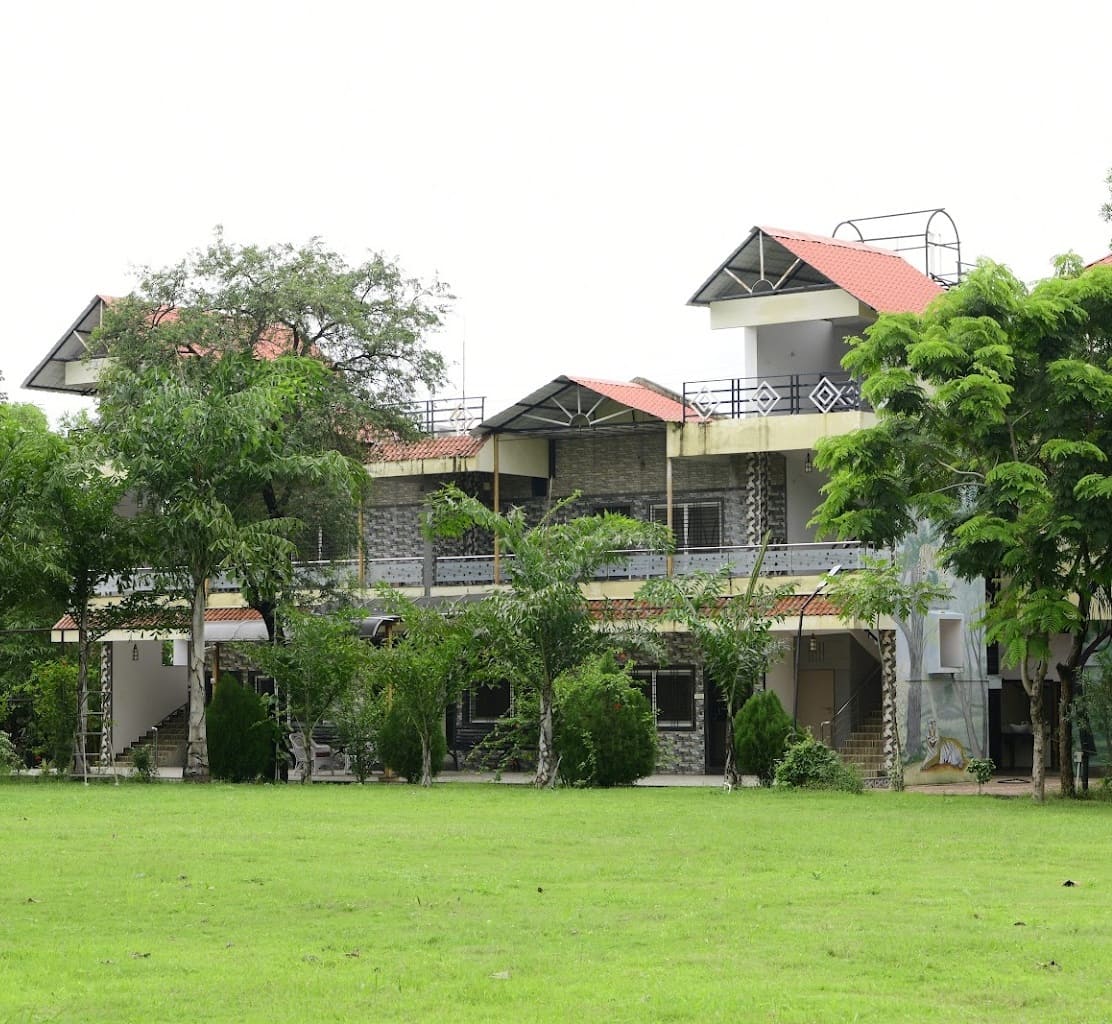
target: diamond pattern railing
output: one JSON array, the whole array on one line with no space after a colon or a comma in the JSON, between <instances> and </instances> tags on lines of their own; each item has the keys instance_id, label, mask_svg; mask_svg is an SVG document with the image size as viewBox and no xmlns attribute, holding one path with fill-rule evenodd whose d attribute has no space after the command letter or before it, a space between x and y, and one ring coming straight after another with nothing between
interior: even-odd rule
<instances>
[{"instance_id":1,"label":"diamond pattern railing","mask_svg":"<svg viewBox=\"0 0 1112 1024\"><path fill-rule=\"evenodd\" d=\"M843 371L830 371L820 373L771 376L760 378L738 378L685 382L683 389L684 405L688 408L687 421L704 422L717 418L739 418L822 413L867 409L861 398L859 383Z\"/></svg>"}]
</instances>

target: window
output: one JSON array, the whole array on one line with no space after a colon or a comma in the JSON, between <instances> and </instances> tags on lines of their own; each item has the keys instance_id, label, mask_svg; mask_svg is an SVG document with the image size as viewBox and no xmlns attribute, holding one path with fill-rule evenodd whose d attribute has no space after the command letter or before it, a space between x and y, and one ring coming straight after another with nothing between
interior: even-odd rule
<instances>
[{"instance_id":1,"label":"window","mask_svg":"<svg viewBox=\"0 0 1112 1024\"><path fill-rule=\"evenodd\" d=\"M632 673L635 684L640 686L653 708L658 727L662 729L695 729L695 704L694 700L695 676L693 667L682 667L664 668L638 668Z\"/></svg>"},{"instance_id":2,"label":"window","mask_svg":"<svg viewBox=\"0 0 1112 1024\"><path fill-rule=\"evenodd\" d=\"M479 724L496 722L510 711L512 692L509 680L493 685L475 685L469 693L468 700L469 722Z\"/></svg>"},{"instance_id":3,"label":"window","mask_svg":"<svg viewBox=\"0 0 1112 1024\"><path fill-rule=\"evenodd\" d=\"M698 548L715 548L721 546L721 502L702 502L700 503L681 503L673 505L673 531L677 549ZM654 505L652 509L652 522L667 523L667 505Z\"/></svg>"},{"instance_id":4,"label":"window","mask_svg":"<svg viewBox=\"0 0 1112 1024\"><path fill-rule=\"evenodd\" d=\"M605 514L622 515L628 517L632 517L632 509L630 504L607 504L595 506L591 510L591 515L600 516Z\"/></svg>"}]
</instances>

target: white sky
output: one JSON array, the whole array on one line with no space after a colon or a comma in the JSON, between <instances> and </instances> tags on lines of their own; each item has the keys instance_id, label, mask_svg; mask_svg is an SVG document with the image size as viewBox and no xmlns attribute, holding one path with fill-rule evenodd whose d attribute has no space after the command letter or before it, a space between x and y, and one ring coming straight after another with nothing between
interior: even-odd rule
<instances>
[{"instance_id":1,"label":"white sky","mask_svg":"<svg viewBox=\"0 0 1112 1024\"><path fill-rule=\"evenodd\" d=\"M967 261L988 254L1030 279L1046 275L1051 255L1073 247L1088 261L1107 253L1112 230L1098 215L1112 158L1112 107L1108 65L1112 4L1099 0L910 3L903 0L531 3L435 2L49 2L5 4L0 15L0 185L0 279L5 317L0 365L9 399L36 402L56 416L73 402L19 389L20 382L96 293L126 293L135 265L164 265L206 242L217 223L237 242L301 242L316 234L353 261L369 249L384 250L414 275L443 277L457 296L456 313L440 340L456 380L443 394L458 394L465 340L467 393L486 396L488 416L562 372L622 379L642 374L674 387L703 376L698 355L709 339L708 316L685 301L756 223L828 234L841 219L944 205L957 222Z\"/></svg>"}]
</instances>

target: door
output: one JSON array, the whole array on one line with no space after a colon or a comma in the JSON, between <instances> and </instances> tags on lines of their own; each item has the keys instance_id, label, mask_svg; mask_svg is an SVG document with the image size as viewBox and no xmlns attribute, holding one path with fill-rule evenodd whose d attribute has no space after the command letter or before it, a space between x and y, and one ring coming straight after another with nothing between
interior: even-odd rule
<instances>
[{"instance_id":1,"label":"door","mask_svg":"<svg viewBox=\"0 0 1112 1024\"><path fill-rule=\"evenodd\" d=\"M797 721L801 732L808 727L815 738L822 738L821 725L832 720L834 709L834 671L827 669L800 670L799 677L799 689L797 697Z\"/></svg>"}]
</instances>

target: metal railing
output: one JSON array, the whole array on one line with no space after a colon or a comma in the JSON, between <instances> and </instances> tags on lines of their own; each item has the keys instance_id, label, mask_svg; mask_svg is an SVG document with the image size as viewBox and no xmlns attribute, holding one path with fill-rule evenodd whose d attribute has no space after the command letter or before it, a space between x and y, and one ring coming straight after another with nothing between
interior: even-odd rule
<instances>
[{"instance_id":1,"label":"metal railing","mask_svg":"<svg viewBox=\"0 0 1112 1024\"><path fill-rule=\"evenodd\" d=\"M838 564L844 570L863 568L865 558L879 554L870 546L854 542L769 544L762 567L762 575L801 576L822 575ZM757 545L686 548L672 554L672 573L680 575L696 571L717 572L728 566L731 577L745 577L751 573L761 546ZM494 555L439 556L433 562L430 584L440 586L489 585L494 582ZM402 587L419 587L425 584L425 559L419 556L364 559L363 585L370 588L380 583ZM595 580L637 580L664 577L668 571L668 555L646 549L630 549L619 552L620 560L598 569ZM359 566L357 558L334 561L296 562L293 576L299 587L310 588L358 584ZM96 588L98 596L118 596L137 591L158 591L162 574L144 568L134 577L135 585L125 588L116 576ZM212 593L236 593L241 587L235 574L225 573L213 578L209 586ZM503 579L514 558L509 553L500 556Z\"/></svg>"},{"instance_id":2,"label":"metal railing","mask_svg":"<svg viewBox=\"0 0 1112 1024\"><path fill-rule=\"evenodd\" d=\"M433 398L418 402L402 410L402 414L413 422L421 433L432 435L462 435L468 433L484 420L485 398L461 396L453 398Z\"/></svg>"},{"instance_id":3,"label":"metal railing","mask_svg":"<svg viewBox=\"0 0 1112 1024\"><path fill-rule=\"evenodd\" d=\"M870 408L861 398L859 382L840 369L815 373L767 376L760 378L734 378L685 382L683 388L683 400L686 410L685 419L689 422L701 422L721 418L728 419L837 412Z\"/></svg>"}]
</instances>

